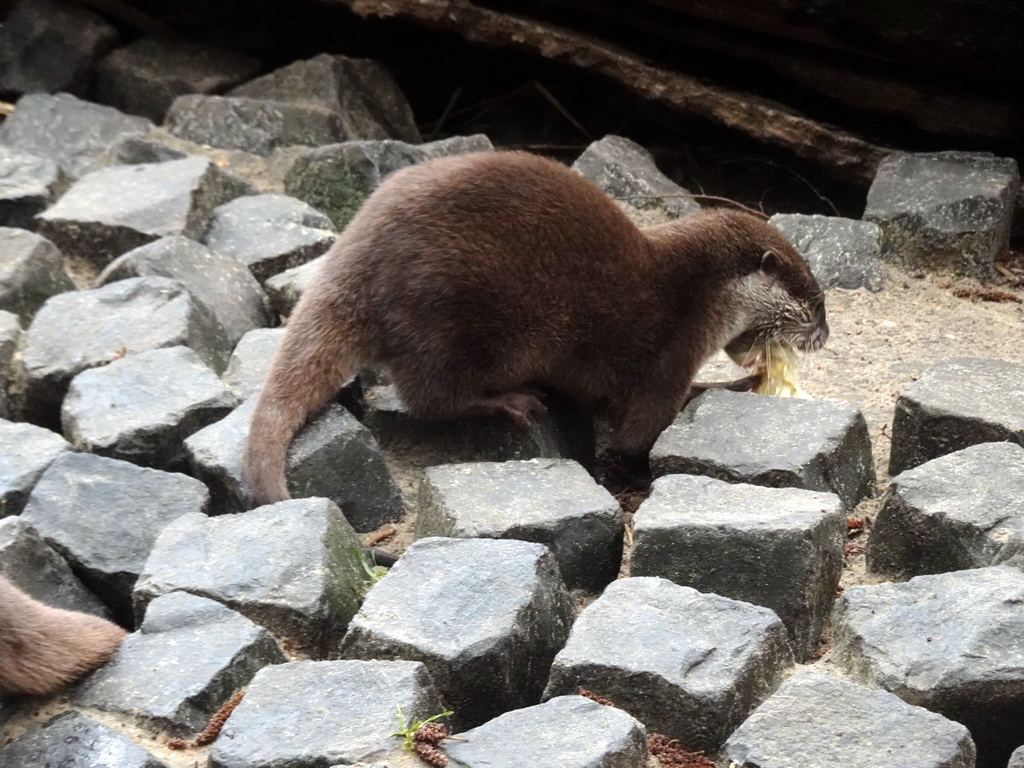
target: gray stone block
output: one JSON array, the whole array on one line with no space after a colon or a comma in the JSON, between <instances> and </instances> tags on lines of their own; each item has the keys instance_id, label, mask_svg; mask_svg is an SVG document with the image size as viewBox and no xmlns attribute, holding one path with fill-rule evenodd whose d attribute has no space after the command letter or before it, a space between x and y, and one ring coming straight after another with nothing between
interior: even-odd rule
<instances>
[{"instance_id":1,"label":"gray stone block","mask_svg":"<svg viewBox=\"0 0 1024 768\"><path fill-rule=\"evenodd\" d=\"M1024 768L1024 746L1021 746L1012 753L1007 768Z\"/></svg>"},{"instance_id":2,"label":"gray stone block","mask_svg":"<svg viewBox=\"0 0 1024 768\"><path fill-rule=\"evenodd\" d=\"M330 219L304 202L284 195L269 194L238 198L217 208L213 213L202 241L213 251L236 259L248 267L258 281L262 281L287 269L307 263L326 252L335 239Z\"/></svg>"},{"instance_id":3,"label":"gray stone block","mask_svg":"<svg viewBox=\"0 0 1024 768\"><path fill-rule=\"evenodd\" d=\"M657 440L650 454L651 466L655 476L680 473L706 475L730 482L741 482L772 487L794 487L835 493L849 509L872 492L875 477L867 425L861 412L854 407L797 398L780 398L721 390L709 390L689 404L675 421Z\"/></svg>"},{"instance_id":4,"label":"gray stone block","mask_svg":"<svg viewBox=\"0 0 1024 768\"><path fill-rule=\"evenodd\" d=\"M41 475L60 454L71 449L71 445L59 434L27 423L0 420L0 517L20 514L31 492Z\"/></svg>"},{"instance_id":5,"label":"gray stone block","mask_svg":"<svg viewBox=\"0 0 1024 768\"><path fill-rule=\"evenodd\" d=\"M906 703L894 695L847 682L819 671L803 670L787 680L729 738L722 749L724 762L747 768L777 768L781 766L842 766L846 768L875 768L886 765L908 768L975 768L975 747L966 728L939 715Z\"/></svg>"},{"instance_id":6,"label":"gray stone block","mask_svg":"<svg viewBox=\"0 0 1024 768\"><path fill-rule=\"evenodd\" d=\"M648 729L676 739L688 750L714 750L770 694L793 663L784 625L771 610L715 595L706 595L659 578L637 577L615 581L578 616L566 645L555 658L544 697L577 693L580 687L607 698L645 724Z\"/></svg>"},{"instance_id":7,"label":"gray stone block","mask_svg":"<svg viewBox=\"0 0 1024 768\"><path fill-rule=\"evenodd\" d=\"M120 713L179 736L188 736L203 729L212 715L238 690L246 686L258 670L267 665L283 663L287 660L269 632L238 613L215 601L182 592L174 592L151 601L138 631L126 637L112 660L87 678L73 693L73 702L78 706Z\"/></svg>"},{"instance_id":8,"label":"gray stone block","mask_svg":"<svg viewBox=\"0 0 1024 768\"><path fill-rule=\"evenodd\" d=\"M905 583L888 583L847 589L839 599L833 618L833 661L858 681L890 691L909 703L922 706L968 727L978 750L978 765L1002 765L1024 738L1024 646L1024 572L1008 565L916 577Z\"/></svg>"},{"instance_id":9,"label":"gray stone block","mask_svg":"<svg viewBox=\"0 0 1024 768\"><path fill-rule=\"evenodd\" d=\"M53 243L41 236L22 229L0 227L0 309L14 313L27 325L38 308L52 295L75 290L75 286L65 272L61 253Z\"/></svg>"},{"instance_id":10,"label":"gray stone block","mask_svg":"<svg viewBox=\"0 0 1024 768\"><path fill-rule=\"evenodd\" d=\"M25 407L26 419L55 428L59 423L61 402L73 377L85 369L108 363L125 355L161 348L185 345L195 350L201 359L216 371L222 371L231 350L220 325L209 311L192 297L183 285L167 278L152 276L119 281L97 289L60 294L51 298L40 308L27 331L23 360L26 374Z\"/></svg>"},{"instance_id":11,"label":"gray stone block","mask_svg":"<svg viewBox=\"0 0 1024 768\"><path fill-rule=\"evenodd\" d=\"M673 218L680 218L699 211L701 207L686 189L672 181L658 169L650 152L631 140L618 136L610 135L591 143L573 164L572 168L604 190L608 195L635 208L643 210L658 210Z\"/></svg>"},{"instance_id":12,"label":"gray stone block","mask_svg":"<svg viewBox=\"0 0 1024 768\"><path fill-rule=\"evenodd\" d=\"M21 372L20 368L15 371L15 356L21 346L23 332L18 317L12 313L0 310L0 419L10 419L12 414L12 407L10 395L8 389L12 382L19 379Z\"/></svg>"},{"instance_id":13,"label":"gray stone block","mask_svg":"<svg viewBox=\"0 0 1024 768\"><path fill-rule=\"evenodd\" d=\"M242 85L231 91L231 95L259 99L266 99L315 107L337 114L342 118L343 134L339 141L366 139L397 139L413 142L421 140L412 111L404 95L385 67L377 61L325 54L321 54L307 60L297 61Z\"/></svg>"},{"instance_id":14,"label":"gray stone block","mask_svg":"<svg viewBox=\"0 0 1024 768\"><path fill-rule=\"evenodd\" d=\"M404 661L299 661L264 668L255 675L241 704L232 713L209 753L209 768L321 768L332 765L362 765L367 761L384 761L387 766L403 765L409 753L398 752L402 740L393 734L399 726L395 708L400 708L407 722L440 714L444 709L423 663Z\"/></svg>"},{"instance_id":15,"label":"gray stone block","mask_svg":"<svg viewBox=\"0 0 1024 768\"><path fill-rule=\"evenodd\" d=\"M47 208L64 188L64 178L54 161L28 154L0 145L0 226L32 230L36 228L35 216Z\"/></svg>"},{"instance_id":16,"label":"gray stone block","mask_svg":"<svg viewBox=\"0 0 1024 768\"><path fill-rule=\"evenodd\" d=\"M259 328L246 333L235 347L222 377L223 381L236 396L244 400L258 393L262 385L284 333L284 328Z\"/></svg>"},{"instance_id":17,"label":"gray stone block","mask_svg":"<svg viewBox=\"0 0 1024 768\"><path fill-rule=\"evenodd\" d=\"M930 460L979 443L1009 441L1024 447L1024 365L999 360L978 358L954 358L933 364L924 370L916 381L901 392L896 404L893 422L889 472L893 476Z\"/></svg>"},{"instance_id":18,"label":"gray stone block","mask_svg":"<svg viewBox=\"0 0 1024 768\"><path fill-rule=\"evenodd\" d=\"M796 660L805 661L818 651L821 634L833 605L843 566L843 550L846 540L846 520L841 501L834 494L787 488L780 489L729 483L700 476L672 475L656 479L651 496L640 506L633 519L634 543L630 566L630 576L659 576L684 586L769 608L785 623Z\"/></svg>"},{"instance_id":19,"label":"gray stone block","mask_svg":"<svg viewBox=\"0 0 1024 768\"><path fill-rule=\"evenodd\" d=\"M177 96L196 93L203 94L220 93L256 75L262 67L257 59L213 46L181 38L145 36L107 55L97 64L94 89L98 100L116 107L126 112L145 116L158 123L162 121L169 106Z\"/></svg>"},{"instance_id":20,"label":"gray stone block","mask_svg":"<svg viewBox=\"0 0 1024 768\"><path fill-rule=\"evenodd\" d=\"M186 513L205 512L209 497L205 485L190 477L137 466L130 463L93 455L65 452L58 457L43 474L29 498L20 519L32 525L49 544L68 560L75 574L112 609L119 622L131 625L131 592L153 545L164 526Z\"/></svg>"},{"instance_id":21,"label":"gray stone block","mask_svg":"<svg viewBox=\"0 0 1024 768\"><path fill-rule=\"evenodd\" d=\"M547 545L552 551L567 586L599 589L616 577L620 567L623 542L623 513L613 496L602 487L576 462L566 460L537 459L529 461L487 462L443 465L427 468L420 490L415 537L494 538L530 541Z\"/></svg>"},{"instance_id":22,"label":"gray stone block","mask_svg":"<svg viewBox=\"0 0 1024 768\"><path fill-rule=\"evenodd\" d=\"M776 214L768 222L779 229L807 261L822 288L867 289L874 292L882 291L881 230L875 223L830 216L793 214Z\"/></svg>"},{"instance_id":23,"label":"gray stone block","mask_svg":"<svg viewBox=\"0 0 1024 768\"><path fill-rule=\"evenodd\" d=\"M207 308L223 328L226 341L233 347L249 331L271 324L267 298L259 284L246 267L236 259L219 252L215 252L188 238L179 235L165 237L124 254L111 263L97 278L96 285L103 285L120 280L151 275L167 277L181 282L193 297Z\"/></svg>"},{"instance_id":24,"label":"gray stone block","mask_svg":"<svg viewBox=\"0 0 1024 768\"><path fill-rule=\"evenodd\" d=\"M1017 163L1011 158L999 158L987 153L938 152L917 154L894 153L881 163L868 193L864 219L878 224L883 231L882 257L909 268L950 269L960 274L981 278L992 276L994 259L1008 244L1013 210L1019 184Z\"/></svg>"},{"instance_id":25,"label":"gray stone block","mask_svg":"<svg viewBox=\"0 0 1024 768\"><path fill-rule=\"evenodd\" d=\"M151 122L140 117L126 115L112 108L81 100L67 93L52 95L41 93L30 93L20 98L14 112L0 124L0 144L25 153L54 161L69 178L77 179L92 170L97 160L116 139L126 135L141 135L153 127ZM37 1L30 0L29 5Z\"/></svg>"},{"instance_id":26,"label":"gray stone block","mask_svg":"<svg viewBox=\"0 0 1024 768\"><path fill-rule=\"evenodd\" d=\"M181 235L198 240L205 229L211 212L221 204L251 191L245 183L222 171L209 158L190 156L183 159L157 163L111 166L94 171L81 178L51 207L38 217L40 233L51 239L65 255L78 259L95 269L101 269L123 253L169 235Z\"/></svg>"},{"instance_id":27,"label":"gray stone block","mask_svg":"<svg viewBox=\"0 0 1024 768\"><path fill-rule=\"evenodd\" d=\"M444 751L459 765L468 768L520 768L524 766L557 766L561 768L640 768L647 765L647 735L642 724L622 710L602 705L581 696L559 696L539 705L508 712L472 730L458 735L463 741L444 742Z\"/></svg>"},{"instance_id":28,"label":"gray stone block","mask_svg":"<svg viewBox=\"0 0 1024 768\"><path fill-rule=\"evenodd\" d=\"M267 293L271 305L276 313L284 318L290 316L302 294L317 277L326 257L322 256L306 263L272 276L263 282L263 286Z\"/></svg>"},{"instance_id":29,"label":"gray stone block","mask_svg":"<svg viewBox=\"0 0 1024 768\"><path fill-rule=\"evenodd\" d=\"M238 399L190 348L180 346L148 351L122 358L102 367L85 370L73 378L62 406L63 433L76 449L170 471L184 470L186 465L183 441L197 431L225 417L238 403Z\"/></svg>"},{"instance_id":30,"label":"gray stone block","mask_svg":"<svg viewBox=\"0 0 1024 768\"><path fill-rule=\"evenodd\" d=\"M403 511L400 493L389 472L380 449L370 432L340 405L333 404L301 428L289 449L287 464L288 488L294 498L315 497L328 498L340 507L356 531L370 531L400 517ZM255 400L251 398L224 419L198 432L185 441L185 448L193 473L209 485L214 499L213 509L218 513L241 511L255 506L243 474L242 457Z\"/></svg>"},{"instance_id":31,"label":"gray stone block","mask_svg":"<svg viewBox=\"0 0 1024 768\"><path fill-rule=\"evenodd\" d=\"M340 647L345 658L422 660L460 727L475 727L504 712L539 702L551 661L566 640L574 610L551 552L542 545L520 541L434 538L416 541L393 568L369 590Z\"/></svg>"},{"instance_id":32,"label":"gray stone block","mask_svg":"<svg viewBox=\"0 0 1024 768\"><path fill-rule=\"evenodd\" d=\"M163 143L158 138L148 135L125 135L115 140L97 161L98 167L106 167L112 165L130 165L146 163L156 163L182 159L188 157L188 153L173 148Z\"/></svg>"},{"instance_id":33,"label":"gray stone block","mask_svg":"<svg viewBox=\"0 0 1024 768\"><path fill-rule=\"evenodd\" d=\"M337 507L327 499L303 499L283 502L240 514L211 517L192 512L164 527L152 549L134 592L136 616L140 616L151 600L174 590L182 590L218 601L270 630L290 647L322 655L335 646L356 611L367 577L361 565L360 541Z\"/></svg>"},{"instance_id":34,"label":"gray stone block","mask_svg":"<svg viewBox=\"0 0 1024 768\"><path fill-rule=\"evenodd\" d=\"M62 768L166 768L165 764L147 752L131 739L79 712L67 711L28 731L0 750L0 765L4 768L27 768L31 766L52 766Z\"/></svg>"}]
</instances>

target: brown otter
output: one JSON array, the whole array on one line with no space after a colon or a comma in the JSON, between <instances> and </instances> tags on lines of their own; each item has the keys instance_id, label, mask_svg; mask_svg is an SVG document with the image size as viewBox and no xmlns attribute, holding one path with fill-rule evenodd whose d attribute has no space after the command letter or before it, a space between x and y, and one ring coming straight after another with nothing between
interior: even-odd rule
<instances>
[{"instance_id":1,"label":"brown otter","mask_svg":"<svg viewBox=\"0 0 1024 768\"><path fill-rule=\"evenodd\" d=\"M544 410L533 387L557 389L587 406L607 409L615 425L613 448L630 454L645 451L676 416L690 391L692 377L710 355L727 344L735 355L773 335L807 351L822 347L827 337L823 294L805 262L780 232L752 215L718 209L640 231L601 189L560 163L522 152L493 152L438 159L394 173L370 196L329 252L316 282L307 289L292 315L253 414L245 455L245 473L256 501L266 504L288 498L285 475L286 452L294 431L360 367L388 367L402 401L413 416L435 420L500 413L528 426L531 413Z\"/></svg>"},{"instance_id":2,"label":"brown otter","mask_svg":"<svg viewBox=\"0 0 1024 768\"><path fill-rule=\"evenodd\" d=\"M125 631L113 623L92 615L50 607L34 599L0 576L0 695L22 694L33 695L46 695L108 661L114 654L125 636Z\"/></svg>"}]
</instances>

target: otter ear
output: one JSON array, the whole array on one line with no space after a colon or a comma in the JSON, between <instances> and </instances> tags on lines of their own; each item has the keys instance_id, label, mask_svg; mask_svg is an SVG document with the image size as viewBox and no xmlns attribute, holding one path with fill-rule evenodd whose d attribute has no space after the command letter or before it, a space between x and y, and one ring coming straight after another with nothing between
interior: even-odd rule
<instances>
[{"instance_id":1,"label":"otter ear","mask_svg":"<svg viewBox=\"0 0 1024 768\"><path fill-rule=\"evenodd\" d=\"M781 266L781 261L778 255L774 251L769 249L762 256L760 266L760 271L767 274L777 275Z\"/></svg>"}]
</instances>

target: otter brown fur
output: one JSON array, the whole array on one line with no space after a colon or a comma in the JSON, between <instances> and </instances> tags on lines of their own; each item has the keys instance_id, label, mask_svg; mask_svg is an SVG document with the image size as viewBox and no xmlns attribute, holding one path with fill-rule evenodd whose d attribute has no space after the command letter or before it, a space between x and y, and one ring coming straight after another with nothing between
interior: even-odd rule
<instances>
[{"instance_id":1,"label":"otter brown fur","mask_svg":"<svg viewBox=\"0 0 1024 768\"><path fill-rule=\"evenodd\" d=\"M50 607L34 599L7 580L0 576L0 694L46 695L108 661L115 653L126 634L124 630L113 623L92 615Z\"/></svg>"},{"instance_id":2,"label":"otter brown fur","mask_svg":"<svg viewBox=\"0 0 1024 768\"><path fill-rule=\"evenodd\" d=\"M541 406L533 387L557 389L588 407L607 409L615 425L613 448L630 453L644 451L677 415L688 394L693 376L711 354L741 336L751 344L764 335L781 335L805 350L822 346L827 335L822 292L803 259L780 233L753 215L718 209L641 231L602 190L561 163L522 152L492 152L434 160L396 172L371 195L329 251L316 281L306 290L291 317L254 411L245 454L246 475L256 501L268 503L288 498L284 469L288 443L310 413L324 405L361 366L386 367L411 416L441 421L467 415L505 413L524 425Z\"/></svg>"}]
</instances>

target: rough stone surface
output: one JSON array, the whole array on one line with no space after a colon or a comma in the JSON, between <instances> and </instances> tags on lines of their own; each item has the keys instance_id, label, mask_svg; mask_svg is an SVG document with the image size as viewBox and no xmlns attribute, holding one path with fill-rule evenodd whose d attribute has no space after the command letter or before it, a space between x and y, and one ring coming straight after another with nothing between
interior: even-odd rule
<instances>
[{"instance_id":1,"label":"rough stone surface","mask_svg":"<svg viewBox=\"0 0 1024 768\"><path fill-rule=\"evenodd\" d=\"M1024 746L1021 746L1012 753L1007 768L1024 768Z\"/></svg>"},{"instance_id":2,"label":"rough stone surface","mask_svg":"<svg viewBox=\"0 0 1024 768\"><path fill-rule=\"evenodd\" d=\"M11 417L12 409L8 389L12 382L20 376L20 370L16 373L14 369L15 356L20 348L23 332L17 316L6 311L0 310L0 418L7 419Z\"/></svg>"},{"instance_id":3,"label":"rough stone surface","mask_svg":"<svg viewBox=\"0 0 1024 768\"><path fill-rule=\"evenodd\" d=\"M650 152L631 140L618 136L610 135L591 143L573 164L572 168L601 188L612 197L635 208L643 210L658 210L673 218L680 218L699 211L701 207L685 189L671 180L658 169Z\"/></svg>"},{"instance_id":4,"label":"rough stone surface","mask_svg":"<svg viewBox=\"0 0 1024 768\"><path fill-rule=\"evenodd\" d=\"M167 162L112 166L99 169L81 178L51 207L39 216L39 232L53 241L65 255L76 258L97 269L104 267L123 253L168 235L180 235L199 240L213 210L220 204L251 191L245 183L223 172L209 158L192 156Z\"/></svg>"},{"instance_id":5,"label":"rough stone surface","mask_svg":"<svg viewBox=\"0 0 1024 768\"><path fill-rule=\"evenodd\" d=\"M211 746L209 768L321 768L337 764L348 766L380 761L389 766L404 765L408 753L398 752L402 740L393 734L398 727L395 708L399 706L408 722L433 716L445 710L423 664L409 661L298 661L264 668L255 675L243 700L228 719L219 739Z\"/></svg>"},{"instance_id":6,"label":"rough stone surface","mask_svg":"<svg viewBox=\"0 0 1024 768\"><path fill-rule=\"evenodd\" d=\"M864 219L877 223L883 231L882 257L909 268L950 269L960 274L981 278L992 276L994 259L1008 243L1015 198L1020 184L1017 163L1011 158L998 158L986 153L939 152L918 154L894 153L881 163L868 193Z\"/></svg>"},{"instance_id":7,"label":"rough stone surface","mask_svg":"<svg viewBox=\"0 0 1024 768\"><path fill-rule=\"evenodd\" d=\"M868 429L863 416L856 408L824 402L792 398L780 398L719 390L710 390L691 402L671 426L662 433L651 451L651 467L656 476L680 473L706 475L731 482L742 482L773 487L795 487L836 493L849 509L871 493L875 478Z\"/></svg>"},{"instance_id":8,"label":"rough stone surface","mask_svg":"<svg viewBox=\"0 0 1024 768\"><path fill-rule=\"evenodd\" d=\"M807 261L822 288L867 289L874 292L882 291L881 230L875 223L820 215L776 214L768 222L781 231Z\"/></svg>"},{"instance_id":9,"label":"rough stone surface","mask_svg":"<svg viewBox=\"0 0 1024 768\"><path fill-rule=\"evenodd\" d=\"M295 647L323 655L337 642L357 609L366 576L361 565L358 538L337 507L327 499L303 499L278 503L241 514L210 517L196 513L185 515L163 528L135 588L135 615L140 615L152 599L174 590L182 590L221 602L266 628Z\"/></svg>"},{"instance_id":10,"label":"rough stone surface","mask_svg":"<svg viewBox=\"0 0 1024 768\"><path fill-rule=\"evenodd\" d=\"M633 519L634 545L630 565L631 576L660 576L681 585L772 609L784 621L797 660L808 660L818 651L821 633L831 611L842 571L846 524L841 501L834 494L788 488L766 488L689 475L671 475L656 479L651 496L639 507Z\"/></svg>"},{"instance_id":11,"label":"rough stone surface","mask_svg":"<svg viewBox=\"0 0 1024 768\"><path fill-rule=\"evenodd\" d=\"M428 468L421 485L415 530L416 538L428 536L515 539L544 544L551 548L567 587L601 588L616 577L621 562L623 529L622 511L612 495L602 487L576 462L566 460L536 459L531 461L487 462L443 465Z\"/></svg>"},{"instance_id":12,"label":"rough stone surface","mask_svg":"<svg viewBox=\"0 0 1024 768\"><path fill-rule=\"evenodd\" d=\"M26 324L30 322L34 314L48 297L76 289L64 270L61 253L53 243L41 236L22 229L0 227L0 309L14 313Z\"/></svg>"},{"instance_id":13,"label":"rough stone surface","mask_svg":"<svg viewBox=\"0 0 1024 768\"><path fill-rule=\"evenodd\" d=\"M37 313L27 331L23 358L26 374L25 412L28 420L48 426L58 426L61 402L73 377L85 369L108 363L126 355L159 348L185 345L195 350L201 359L217 372L223 370L231 349L219 324L210 312L190 295L183 285L167 278L151 276L120 281L97 289L61 294L48 300Z\"/></svg>"},{"instance_id":14,"label":"rough stone surface","mask_svg":"<svg viewBox=\"0 0 1024 768\"><path fill-rule=\"evenodd\" d=\"M1024 365L992 359L974 358L954 358L931 365L923 371L918 379L901 393L896 403L893 423L889 473L893 476L930 460L979 443L1006 441L1024 445Z\"/></svg>"},{"instance_id":15,"label":"rough stone surface","mask_svg":"<svg viewBox=\"0 0 1024 768\"><path fill-rule=\"evenodd\" d=\"M145 116L158 123L162 121L167 110L176 96L195 93L204 94L221 93L260 72L260 62L251 57L187 39L146 36L109 54L98 63L95 78L95 92L98 100L116 107L126 112Z\"/></svg>"},{"instance_id":16,"label":"rough stone surface","mask_svg":"<svg viewBox=\"0 0 1024 768\"><path fill-rule=\"evenodd\" d=\"M126 115L115 109L81 100L67 93L52 95L31 92L18 100L15 111L0 124L0 144L25 153L54 161L70 178L79 178L91 170L98 159L112 142L125 135L142 135L152 127L152 123L144 118Z\"/></svg>"},{"instance_id":17,"label":"rough stone surface","mask_svg":"<svg viewBox=\"0 0 1024 768\"><path fill-rule=\"evenodd\" d=\"M77 449L171 471L185 469L184 440L198 430L223 418L238 404L238 400L192 349L180 346L147 351L116 360L106 366L83 371L72 380L62 407L63 434Z\"/></svg>"},{"instance_id":18,"label":"rough stone surface","mask_svg":"<svg viewBox=\"0 0 1024 768\"><path fill-rule=\"evenodd\" d=\"M521 768L525 766L557 766L561 768L642 768L647 758L646 733L642 724L622 710L601 705L581 696L560 696L542 704L506 713L470 731L458 735L463 741L444 742L444 749L450 758L466 768Z\"/></svg>"},{"instance_id":19,"label":"rough stone surface","mask_svg":"<svg viewBox=\"0 0 1024 768\"><path fill-rule=\"evenodd\" d=\"M234 258L247 266L258 280L262 281L287 269L304 264L320 256L330 247L336 237L329 218L302 201L284 195L266 194L239 198L221 206L214 211L203 240L208 247L220 254Z\"/></svg>"},{"instance_id":20,"label":"rough stone surface","mask_svg":"<svg viewBox=\"0 0 1024 768\"><path fill-rule=\"evenodd\" d=\"M714 595L706 595L659 578L637 577L614 581L597 600L582 611L567 642L555 659L544 697L577 693L580 687L607 698L645 724L648 729L675 738L688 750L714 750L774 689L793 661L783 623L768 609Z\"/></svg>"},{"instance_id":21,"label":"rough stone surface","mask_svg":"<svg viewBox=\"0 0 1024 768\"><path fill-rule=\"evenodd\" d=\"M71 445L59 434L27 423L0 420L0 517L20 514L34 486L47 467L62 453L71 449Z\"/></svg>"},{"instance_id":22,"label":"rough stone surface","mask_svg":"<svg viewBox=\"0 0 1024 768\"><path fill-rule=\"evenodd\" d=\"M424 662L460 727L474 727L506 711L538 703L552 659L566 640L574 610L550 550L539 544L509 540L431 538L415 542L392 569L367 594L342 643L341 655L348 658L417 660Z\"/></svg>"},{"instance_id":23,"label":"rough stone surface","mask_svg":"<svg viewBox=\"0 0 1024 768\"><path fill-rule=\"evenodd\" d=\"M303 292L317 277L326 257L322 256L296 267L288 269L265 280L263 286L266 291L273 310L284 318L290 316Z\"/></svg>"},{"instance_id":24,"label":"rough stone surface","mask_svg":"<svg viewBox=\"0 0 1024 768\"><path fill-rule=\"evenodd\" d=\"M58 715L24 734L0 750L0 767L5 768L27 768L31 766L62 768L165 768L165 764L154 757L132 740L78 712L71 711Z\"/></svg>"},{"instance_id":25,"label":"rough stone surface","mask_svg":"<svg viewBox=\"0 0 1024 768\"><path fill-rule=\"evenodd\" d=\"M784 766L842 766L846 768L875 768L885 765L907 768L975 768L975 747L966 728L939 715L906 703L896 696L844 681L822 672L805 670L788 679L726 741L723 750L724 759L744 768L780 768Z\"/></svg>"},{"instance_id":26,"label":"rough stone surface","mask_svg":"<svg viewBox=\"0 0 1024 768\"><path fill-rule=\"evenodd\" d=\"M73 702L79 706L123 713L181 737L203 730L210 718L235 691L245 687L257 670L267 665L283 663L286 659L269 632L238 613L215 601L182 592L174 592L151 601L138 631L127 636L113 659L86 679L73 695Z\"/></svg>"},{"instance_id":27,"label":"rough stone surface","mask_svg":"<svg viewBox=\"0 0 1024 768\"><path fill-rule=\"evenodd\" d=\"M1002 765L1024 738L1024 651L1024 572L1008 565L916 577L905 583L888 583L847 589L839 599L833 619L833 660L856 679L889 691L908 702L939 713L968 727L978 749L979 765Z\"/></svg>"},{"instance_id":28,"label":"rough stone surface","mask_svg":"<svg viewBox=\"0 0 1024 768\"><path fill-rule=\"evenodd\" d=\"M236 396L244 400L258 393L262 385L284 333L284 328L259 328L246 333L238 343L233 351L222 377L223 381Z\"/></svg>"},{"instance_id":29,"label":"rough stone surface","mask_svg":"<svg viewBox=\"0 0 1024 768\"><path fill-rule=\"evenodd\" d=\"M184 236L169 236L124 254L111 263L97 279L96 284L101 285L128 278L154 275L175 279L182 283L193 297L207 308L223 328L226 341L233 347L249 331L269 324L271 320L264 292L247 268L229 255L213 251Z\"/></svg>"},{"instance_id":30,"label":"rough stone surface","mask_svg":"<svg viewBox=\"0 0 1024 768\"><path fill-rule=\"evenodd\" d=\"M370 531L402 515L402 505L400 493L386 466L383 456L371 433L340 405L333 404L301 428L290 446L287 463L288 486L293 498L316 497L329 498L343 510L346 518L357 531ZM208 484L213 494L215 511L219 513L241 511L255 506L243 474L242 457L255 400L250 399L224 419L196 433L185 441L186 452L194 474Z\"/></svg>"},{"instance_id":31,"label":"rough stone surface","mask_svg":"<svg viewBox=\"0 0 1024 768\"><path fill-rule=\"evenodd\" d=\"M131 623L131 592L156 538L165 525L185 514L205 511L209 495L202 483L190 477L137 466L130 463L93 455L65 452L58 457L43 474L29 498L21 519L35 527L48 543L68 560L77 576L111 608L119 621Z\"/></svg>"},{"instance_id":32,"label":"rough stone surface","mask_svg":"<svg viewBox=\"0 0 1024 768\"><path fill-rule=\"evenodd\" d=\"M64 178L54 161L28 154L0 145L0 226L32 230L36 228L35 216L47 208L63 188Z\"/></svg>"},{"instance_id":33,"label":"rough stone surface","mask_svg":"<svg viewBox=\"0 0 1024 768\"><path fill-rule=\"evenodd\" d=\"M112 142L97 162L98 167L104 167L112 165L129 165L145 163L156 163L182 159L188 157L188 153L169 147L158 138L148 135L125 135Z\"/></svg>"}]
</instances>

